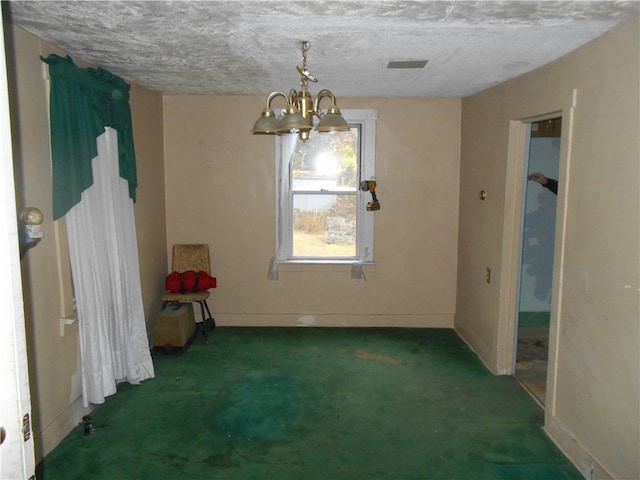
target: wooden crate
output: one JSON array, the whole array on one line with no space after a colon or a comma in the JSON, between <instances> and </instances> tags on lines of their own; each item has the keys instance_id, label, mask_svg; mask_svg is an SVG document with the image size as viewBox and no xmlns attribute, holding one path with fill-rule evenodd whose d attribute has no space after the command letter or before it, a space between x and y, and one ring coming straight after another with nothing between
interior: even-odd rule
<instances>
[{"instance_id":1,"label":"wooden crate","mask_svg":"<svg viewBox=\"0 0 640 480\"><path fill-rule=\"evenodd\" d=\"M162 310L157 318L154 345L156 351L162 351L166 353L184 353L194 339L196 332L196 327L194 318L193 307L191 303L181 303L177 304L169 304L166 308Z\"/></svg>"}]
</instances>

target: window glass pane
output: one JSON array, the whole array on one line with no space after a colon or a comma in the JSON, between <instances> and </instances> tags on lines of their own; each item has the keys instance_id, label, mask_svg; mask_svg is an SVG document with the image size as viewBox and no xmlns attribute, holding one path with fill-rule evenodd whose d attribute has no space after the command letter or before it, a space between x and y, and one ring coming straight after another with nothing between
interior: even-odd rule
<instances>
[{"instance_id":1,"label":"window glass pane","mask_svg":"<svg viewBox=\"0 0 640 480\"><path fill-rule=\"evenodd\" d=\"M350 131L331 134L311 132L310 137L306 142L298 139L292 154L291 163L291 189L301 191L353 191L358 189L358 164L359 128L353 126Z\"/></svg>"},{"instance_id":2,"label":"window glass pane","mask_svg":"<svg viewBox=\"0 0 640 480\"><path fill-rule=\"evenodd\" d=\"M359 189L359 179L375 179L375 146L377 111L372 109L343 109L342 114L351 127L349 132L330 134L311 131L309 139L305 143L295 135L283 135L276 138L277 185L276 200L278 209L276 217L276 254L278 262L338 263L374 263L373 227L375 215L365 210L366 203L371 200L371 195Z\"/></svg>"},{"instance_id":3,"label":"window glass pane","mask_svg":"<svg viewBox=\"0 0 640 480\"><path fill-rule=\"evenodd\" d=\"M357 198L355 194L339 194L335 195L323 194L293 194L293 256L298 257L329 256L338 257L343 256L352 257L356 255L356 202Z\"/></svg>"}]
</instances>

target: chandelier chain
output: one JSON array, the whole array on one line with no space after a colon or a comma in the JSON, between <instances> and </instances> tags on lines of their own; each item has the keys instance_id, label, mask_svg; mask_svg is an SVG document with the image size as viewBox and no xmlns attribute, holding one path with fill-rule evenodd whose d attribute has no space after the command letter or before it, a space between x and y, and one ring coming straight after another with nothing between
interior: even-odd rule
<instances>
[{"instance_id":1,"label":"chandelier chain","mask_svg":"<svg viewBox=\"0 0 640 480\"><path fill-rule=\"evenodd\" d=\"M309 49L309 42L303 40L301 49L302 49L302 72L308 72L307 65L307 52ZM302 91L308 91L308 80L306 74L301 74L300 84Z\"/></svg>"}]
</instances>

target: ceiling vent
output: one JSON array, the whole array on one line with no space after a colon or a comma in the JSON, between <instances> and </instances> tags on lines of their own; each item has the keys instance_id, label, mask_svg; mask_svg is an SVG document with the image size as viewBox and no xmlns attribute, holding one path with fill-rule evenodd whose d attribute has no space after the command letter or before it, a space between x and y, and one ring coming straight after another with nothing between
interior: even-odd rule
<instances>
[{"instance_id":1,"label":"ceiling vent","mask_svg":"<svg viewBox=\"0 0 640 480\"><path fill-rule=\"evenodd\" d=\"M409 61L389 61L387 67L389 69L419 69L423 68L427 64L428 60L413 60Z\"/></svg>"}]
</instances>

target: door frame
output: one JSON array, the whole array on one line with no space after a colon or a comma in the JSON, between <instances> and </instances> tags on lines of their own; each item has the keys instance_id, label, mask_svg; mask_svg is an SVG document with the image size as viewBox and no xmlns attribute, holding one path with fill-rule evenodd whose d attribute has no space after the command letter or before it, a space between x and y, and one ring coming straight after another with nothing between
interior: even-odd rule
<instances>
[{"instance_id":1,"label":"door frame","mask_svg":"<svg viewBox=\"0 0 640 480\"><path fill-rule=\"evenodd\" d=\"M545 412L553 416L555 412L558 358L560 354L558 338L562 316L562 271L564 263L564 242L567 218L567 196L569 189L572 135L577 96L575 88L566 104L555 110L525 116L509 121L509 131L501 255L499 282L498 332L496 357L498 374L514 375L515 369L515 360L517 336L517 316L519 294L520 262L522 239L524 193L526 178L525 166L528 153L526 147L531 123L562 117L562 130L558 174L558 188L552 287L552 295L549 338L549 355L547 373L547 386L545 404Z\"/></svg>"}]
</instances>

